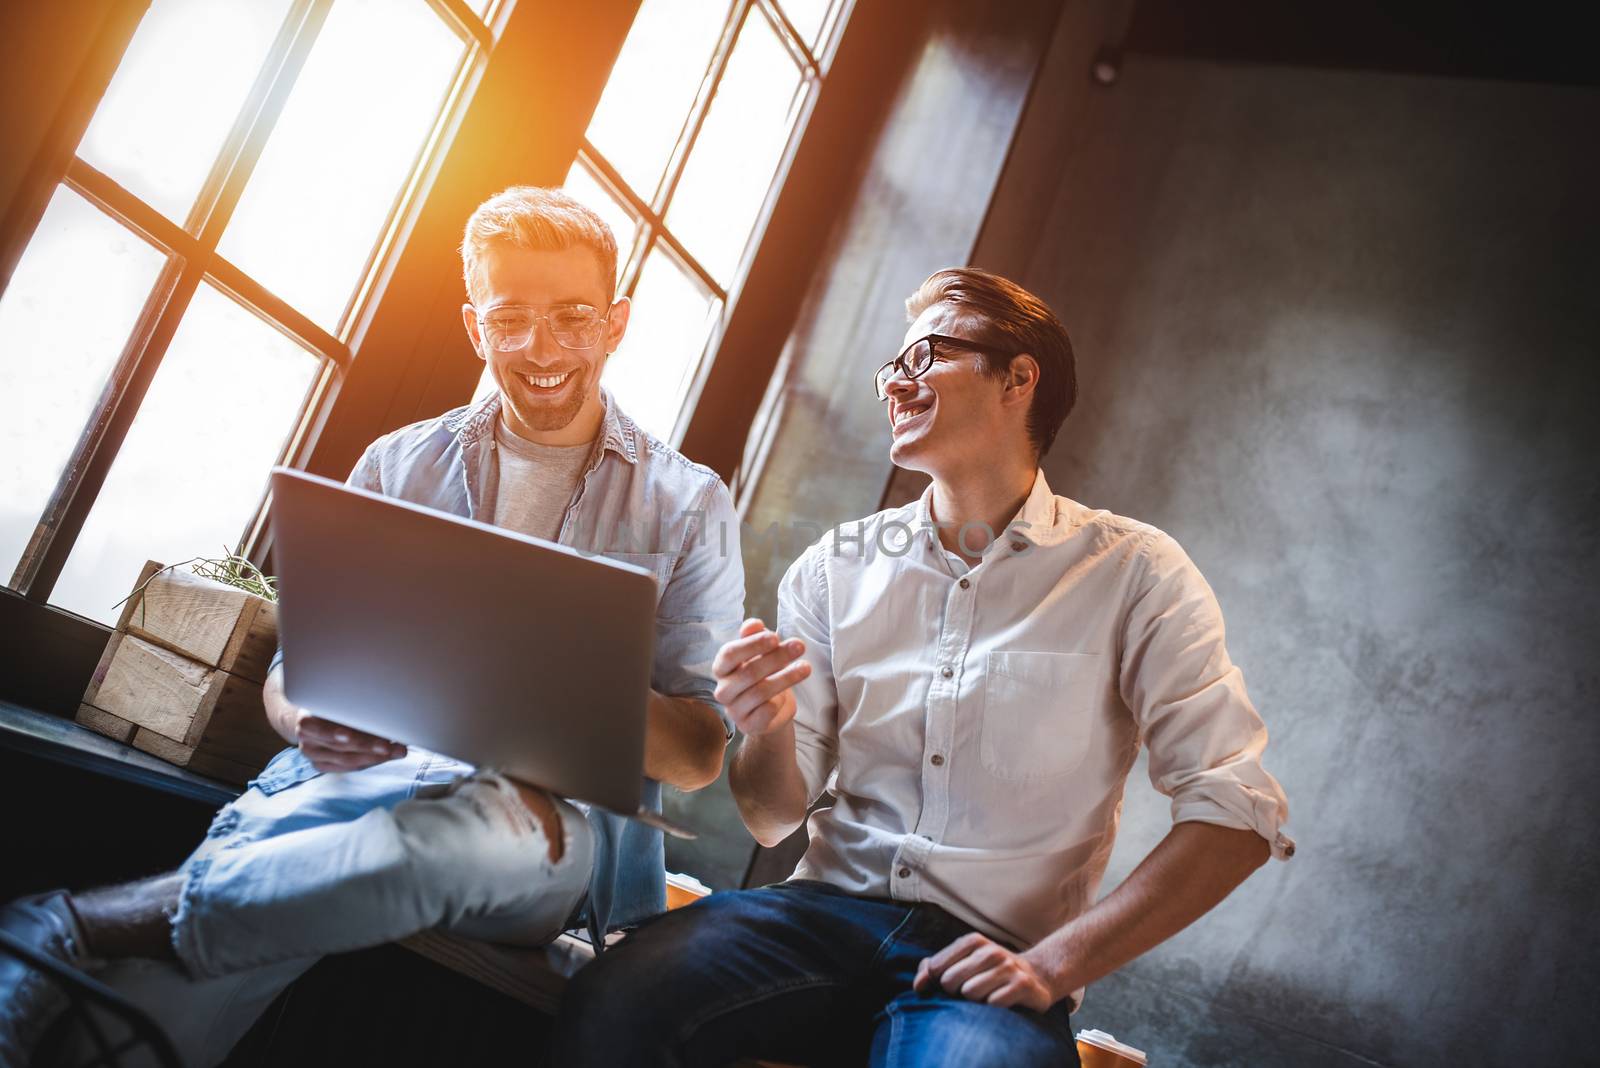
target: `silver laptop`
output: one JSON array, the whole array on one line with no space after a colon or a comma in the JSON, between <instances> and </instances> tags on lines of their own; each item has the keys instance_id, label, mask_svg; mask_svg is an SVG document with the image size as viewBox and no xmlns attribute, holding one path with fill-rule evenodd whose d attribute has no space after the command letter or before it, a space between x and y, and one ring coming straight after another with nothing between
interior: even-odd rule
<instances>
[{"instance_id":1,"label":"silver laptop","mask_svg":"<svg viewBox=\"0 0 1600 1068\"><path fill-rule=\"evenodd\" d=\"M274 564L280 588L279 619L286 697L312 713L371 733L500 771L513 778L647 823L682 838L695 835L642 806L645 718L652 657L656 598L654 576L639 568L288 469L275 467L271 477Z\"/></svg>"}]
</instances>

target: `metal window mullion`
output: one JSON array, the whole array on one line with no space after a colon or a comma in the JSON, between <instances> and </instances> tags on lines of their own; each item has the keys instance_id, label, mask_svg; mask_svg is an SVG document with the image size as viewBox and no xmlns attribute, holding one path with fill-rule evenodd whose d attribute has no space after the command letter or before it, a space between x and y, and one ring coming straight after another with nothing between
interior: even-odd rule
<instances>
[{"instance_id":1,"label":"metal window mullion","mask_svg":"<svg viewBox=\"0 0 1600 1068\"><path fill-rule=\"evenodd\" d=\"M276 465L297 467L326 417L328 408L324 402L341 377L341 369L331 361L324 361L317 376L303 398L290 435L283 445L276 460ZM272 531L268 511L271 500L270 479L263 489L235 551L265 568L272 549ZM322 419L307 418L309 414L319 412Z\"/></svg>"},{"instance_id":2,"label":"metal window mullion","mask_svg":"<svg viewBox=\"0 0 1600 1068\"><path fill-rule=\"evenodd\" d=\"M459 0L426 0L456 27L466 45L435 122L408 169L409 177L395 196L382 231L361 272L362 280L340 316L340 333L348 338L355 328L352 317L365 305L378 281L379 267L389 256L399 238L407 207L415 201L431 162L436 167L441 158L440 145L460 122L471 89L487 63L495 43L493 32ZM302 401L290 434L280 450L276 463L286 466L300 466L328 415L327 403L355 358L347 342L327 333L218 254L211 261L218 282L293 339L329 357ZM263 563L273 547L268 512L272 495L266 487L244 531L237 552Z\"/></svg>"},{"instance_id":3,"label":"metal window mullion","mask_svg":"<svg viewBox=\"0 0 1600 1068\"><path fill-rule=\"evenodd\" d=\"M642 246L638 269L622 289L629 295L655 240L665 241L687 268L720 300L726 300L726 290L668 229L658 213L639 198L604 157L585 139L580 147L579 159L598 173L606 185L611 187L624 201L626 206L639 217L642 231L647 231L647 236L635 242Z\"/></svg>"},{"instance_id":4,"label":"metal window mullion","mask_svg":"<svg viewBox=\"0 0 1600 1068\"><path fill-rule=\"evenodd\" d=\"M726 301L727 293L720 283L713 277L672 233L668 228L662 226L657 233L657 240L667 245L681 265L687 268L721 303Z\"/></svg>"},{"instance_id":5,"label":"metal window mullion","mask_svg":"<svg viewBox=\"0 0 1600 1068\"><path fill-rule=\"evenodd\" d=\"M634 236L627 250L618 249L621 270L617 280L617 289L620 294L630 295L644 256L644 251L658 226L653 213L609 165L603 161L590 143L585 139L580 142L576 163L585 169L605 193L621 203L624 210L637 219ZM632 255L638 249L639 257Z\"/></svg>"},{"instance_id":6,"label":"metal window mullion","mask_svg":"<svg viewBox=\"0 0 1600 1068\"><path fill-rule=\"evenodd\" d=\"M727 25L714 53L707 83L692 105L689 118L670 157L652 205L660 217L664 220L687 162L702 129L754 0L736 0Z\"/></svg>"},{"instance_id":7,"label":"metal window mullion","mask_svg":"<svg viewBox=\"0 0 1600 1068\"><path fill-rule=\"evenodd\" d=\"M289 338L316 355L326 358L342 369L348 369L353 357L348 346L227 260L220 256L213 256L204 272L206 279L225 292Z\"/></svg>"},{"instance_id":8,"label":"metal window mullion","mask_svg":"<svg viewBox=\"0 0 1600 1068\"><path fill-rule=\"evenodd\" d=\"M804 69L813 77L821 78L820 65L808 46L775 0L755 0L755 4L763 11L779 37L798 65Z\"/></svg>"},{"instance_id":9,"label":"metal window mullion","mask_svg":"<svg viewBox=\"0 0 1600 1068\"><path fill-rule=\"evenodd\" d=\"M107 175L75 156L69 163L63 184L78 193L98 208L154 246L188 259L203 259L207 253L196 237L173 222Z\"/></svg>"},{"instance_id":10,"label":"metal window mullion","mask_svg":"<svg viewBox=\"0 0 1600 1068\"><path fill-rule=\"evenodd\" d=\"M624 264L622 271L619 275L617 285L618 293L631 299L636 288L651 247L660 228L642 220L636 231L628 262ZM639 251L637 257L632 255L635 248Z\"/></svg>"},{"instance_id":11,"label":"metal window mullion","mask_svg":"<svg viewBox=\"0 0 1600 1068\"><path fill-rule=\"evenodd\" d=\"M463 53L457 69L446 90L442 107L422 144L412 159L407 178L393 198L378 240L369 253L359 276L361 282L351 294L340 316L337 328L342 336L351 337L353 318L369 298L378 281L379 268L388 257L398 238L406 209L422 186L427 165L440 159L439 146L445 138L445 132L458 123L471 85L487 61L488 50L470 44Z\"/></svg>"},{"instance_id":12,"label":"metal window mullion","mask_svg":"<svg viewBox=\"0 0 1600 1068\"><path fill-rule=\"evenodd\" d=\"M578 159L598 173L606 186L623 200L626 206L647 223L654 227L661 226L661 219L654 209L633 190L610 163L585 137L580 144Z\"/></svg>"},{"instance_id":13,"label":"metal window mullion","mask_svg":"<svg viewBox=\"0 0 1600 1068\"><path fill-rule=\"evenodd\" d=\"M674 444L682 441L722 341L722 335L728 321L729 307L744 283L744 274L756 248L751 239L765 230L778 191L787 179L789 168L823 77L819 62L804 45L788 19L772 0L753 0L752 7L758 7L795 65L798 76L795 95L791 100L787 117L790 122L785 148L763 198L763 203L750 233L746 235L745 247L722 300L721 315L708 334L685 391L672 434Z\"/></svg>"},{"instance_id":14,"label":"metal window mullion","mask_svg":"<svg viewBox=\"0 0 1600 1068\"><path fill-rule=\"evenodd\" d=\"M332 6L332 0L297 0L256 79L184 227L196 235L208 252L216 248L294 86Z\"/></svg>"},{"instance_id":15,"label":"metal window mullion","mask_svg":"<svg viewBox=\"0 0 1600 1068\"><path fill-rule=\"evenodd\" d=\"M115 215L149 237L168 236L176 254L161 273L96 408L96 413L79 439L11 580L11 585L32 602L45 603L52 591L182 318L207 269L212 254L330 8L333 0L298 0L287 17L183 228L194 240L181 240L137 209L138 197L116 198L116 182L94 180L95 170L76 161L71 169L104 199L119 201L121 212Z\"/></svg>"},{"instance_id":16,"label":"metal window mullion","mask_svg":"<svg viewBox=\"0 0 1600 1068\"><path fill-rule=\"evenodd\" d=\"M158 368L204 272L199 262L172 257L161 273L97 407L97 415L82 434L10 583L30 601L44 604L49 598Z\"/></svg>"},{"instance_id":17,"label":"metal window mullion","mask_svg":"<svg viewBox=\"0 0 1600 1068\"><path fill-rule=\"evenodd\" d=\"M475 42L486 52L492 48L494 41L490 29L463 0L424 0L460 38L469 45Z\"/></svg>"},{"instance_id":18,"label":"metal window mullion","mask_svg":"<svg viewBox=\"0 0 1600 1068\"><path fill-rule=\"evenodd\" d=\"M76 157L70 166L64 184L149 242L184 259L205 260L205 251L198 240L103 173ZM224 258L212 254L205 277L301 345L343 367L348 367L351 357L348 347Z\"/></svg>"}]
</instances>

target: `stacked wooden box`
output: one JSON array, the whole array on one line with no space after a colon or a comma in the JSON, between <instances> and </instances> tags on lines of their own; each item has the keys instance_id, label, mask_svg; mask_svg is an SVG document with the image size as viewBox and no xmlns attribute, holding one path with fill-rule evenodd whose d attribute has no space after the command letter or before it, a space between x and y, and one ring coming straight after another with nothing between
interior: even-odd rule
<instances>
[{"instance_id":1,"label":"stacked wooden box","mask_svg":"<svg viewBox=\"0 0 1600 1068\"><path fill-rule=\"evenodd\" d=\"M145 566L92 678L76 717L79 723L197 773L243 786L285 743L267 723L261 691L277 641L277 609L270 601L230 586L151 562Z\"/></svg>"}]
</instances>

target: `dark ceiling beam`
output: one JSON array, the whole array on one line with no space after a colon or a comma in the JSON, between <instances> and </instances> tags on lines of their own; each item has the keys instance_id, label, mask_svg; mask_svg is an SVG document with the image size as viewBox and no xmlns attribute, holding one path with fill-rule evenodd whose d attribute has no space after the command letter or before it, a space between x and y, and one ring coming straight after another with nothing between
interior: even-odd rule
<instances>
[{"instance_id":1,"label":"dark ceiling beam","mask_svg":"<svg viewBox=\"0 0 1600 1068\"><path fill-rule=\"evenodd\" d=\"M1123 50L1128 53L1225 62L1372 70L1406 74L1582 85L1600 84L1600 64L1595 63L1592 33L1580 32L1585 5L1545 3L1488 6L1408 0L1347 0L1325 4L1286 3L1281 0L1139 0Z\"/></svg>"}]
</instances>

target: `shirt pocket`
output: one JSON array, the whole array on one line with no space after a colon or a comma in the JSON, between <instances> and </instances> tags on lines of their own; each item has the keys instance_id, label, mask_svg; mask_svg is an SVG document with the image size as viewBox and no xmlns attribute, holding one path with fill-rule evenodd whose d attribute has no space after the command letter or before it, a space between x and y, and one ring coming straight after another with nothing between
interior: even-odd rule
<instances>
[{"instance_id":1,"label":"shirt pocket","mask_svg":"<svg viewBox=\"0 0 1600 1068\"><path fill-rule=\"evenodd\" d=\"M277 754L254 780L247 785L247 789L254 788L269 796L288 788L310 780L322 774L311 762L298 747L290 746Z\"/></svg>"},{"instance_id":2,"label":"shirt pocket","mask_svg":"<svg viewBox=\"0 0 1600 1068\"><path fill-rule=\"evenodd\" d=\"M1003 779L1021 781L1058 778L1077 770L1088 750L1100 687L1100 653L999 652L987 654L984 684L984 704L980 746L983 766L990 774Z\"/></svg>"},{"instance_id":3,"label":"shirt pocket","mask_svg":"<svg viewBox=\"0 0 1600 1068\"><path fill-rule=\"evenodd\" d=\"M656 581L656 600L658 607L676 562L676 555L672 553L642 553L605 551L599 554L609 559L639 567L649 572Z\"/></svg>"}]
</instances>

